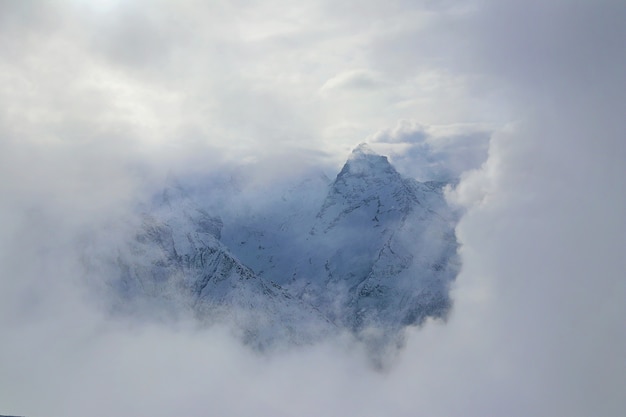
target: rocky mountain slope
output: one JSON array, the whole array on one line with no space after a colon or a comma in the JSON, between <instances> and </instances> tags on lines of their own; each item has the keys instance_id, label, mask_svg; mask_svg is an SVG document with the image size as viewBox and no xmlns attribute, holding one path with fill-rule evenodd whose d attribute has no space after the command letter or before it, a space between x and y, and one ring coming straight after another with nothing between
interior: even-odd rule
<instances>
[{"instance_id":1,"label":"rocky mountain slope","mask_svg":"<svg viewBox=\"0 0 626 417\"><path fill-rule=\"evenodd\" d=\"M120 276L116 286L124 304L148 299L165 309L189 308L202 322L230 321L247 342L261 348L281 340L293 343L308 343L344 329L364 338L374 330L378 341L392 340L406 326L419 324L428 317L444 317L451 306L447 289L459 270L455 233L456 215L448 206L443 195L443 183L430 182L422 183L401 176L384 156L378 155L364 144L355 149L333 182L323 175L307 178L280 192L275 203L232 207L221 213L209 212L194 201L181 184L171 183L144 212L142 224L135 236L119 253L116 263Z\"/></svg>"}]
</instances>

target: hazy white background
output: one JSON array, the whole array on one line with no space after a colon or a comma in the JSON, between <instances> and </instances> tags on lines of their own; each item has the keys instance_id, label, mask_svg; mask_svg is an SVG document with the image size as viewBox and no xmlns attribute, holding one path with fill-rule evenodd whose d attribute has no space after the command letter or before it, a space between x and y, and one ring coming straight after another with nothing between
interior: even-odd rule
<instances>
[{"instance_id":1,"label":"hazy white background","mask_svg":"<svg viewBox=\"0 0 626 417\"><path fill-rule=\"evenodd\" d=\"M626 141L624 137L626 6L622 1L324 1L15 1L1 0L0 9L0 413L33 416L187 415L416 416L621 416L625 414L626 358L626 255ZM240 346L222 328L197 333L190 323L162 326L111 321L83 285L78 250L85 232L107 229L171 169L186 175L204 175L236 166L270 181L312 165L338 168L352 147L365 139L389 155L405 174L421 178L464 174L449 199L467 210L458 227L464 266L454 289L455 307L448 324L430 323L410 334L406 348L391 369L382 375L369 369L358 348L343 340L262 358Z\"/></svg>"}]
</instances>

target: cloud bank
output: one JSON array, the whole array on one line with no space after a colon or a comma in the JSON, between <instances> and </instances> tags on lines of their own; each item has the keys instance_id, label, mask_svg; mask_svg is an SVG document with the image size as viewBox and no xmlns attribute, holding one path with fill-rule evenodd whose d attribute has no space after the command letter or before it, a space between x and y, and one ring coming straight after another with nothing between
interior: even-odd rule
<instances>
[{"instance_id":1,"label":"cloud bank","mask_svg":"<svg viewBox=\"0 0 626 417\"><path fill-rule=\"evenodd\" d=\"M454 182L465 172L478 168L487 158L487 153L491 132L489 127L475 124L463 125L425 126L413 120L402 120L393 128L384 129L372 135L369 139L379 152L389 155L394 163L404 174L422 181L428 181L432 180Z\"/></svg>"},{"instance_id":2,"label":"cloud bank","mask_svg":"<svg viewBox=\"0 0 626 417\"><path fill-rule=\"evenodd\" d=\"M133 415L395 415L622 416L626 410L621 388L626 385L625 297L626 197L626 147L622 126L626 63L619 40L624 38L625 5L617 0L597 3L492 1L472 2L359 2L359 6L321 2L163 3L77 2L1 2L2 60L0 72L0 296L0 413L32 416ZM420 120L427 126L488 126L489 146L484 164L472 151L466 166L452 164L463 176L448 198L466 210L458 228L463 266L454 291L455 307L448 324L430 323L409 333L406 347L392 369L382 375L369 370L358 347L346 340L260 357L237 344L223 328L199 332L189 323L149 325L111 320L83 284L77 249L86 230L105 230L128 211L136 197L173 167L190 174L245 163L258 167L315 150L314 160L333 165L344 158L349 147L378 132L380 145L422 146L437 137L429 128L394 129L399 120ZM321 94L322 86L343 74L364 69L388 81L374 90ZM449 144L458 156L464 140ZM285 162L282 174L296 168Z\"/></svg>"}]
</instances>

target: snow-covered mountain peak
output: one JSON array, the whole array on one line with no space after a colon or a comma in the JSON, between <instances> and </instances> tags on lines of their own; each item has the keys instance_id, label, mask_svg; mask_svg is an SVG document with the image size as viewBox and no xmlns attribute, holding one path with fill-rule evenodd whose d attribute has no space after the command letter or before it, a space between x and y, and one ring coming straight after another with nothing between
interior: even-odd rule
<instances>
[{"instance_id":1,"label":"snow-covered mountain peak","mask_svg":"<svg viewBox=\"0 0 626 417\"><path fill-rule=\"evenodd\" d=\"M356 222L372 219L377 224L382 220L381 215L386 218L390 215L396 219L403 216L416 202L416 196L409 184L409 180L403 178L389 162L386 156L378 155L365 144L361 144L352 153L335 179L317 216L319 220L314 227L313 232L326 231L342 219L348 217L361 219Z\"/></svg>"},{"instance_id":2,"label":"snow-covered mountain peak","mask_svg":"<svg viewBox=\"0 0 626 417\"><path fill-rule=\"evenodd\" d=\"M356 158L361 156L374 155L378 156L378 154L374 151L371 148L367 143L363 142L353 149L351 156L348 158Z\"/></svg>"},{"instance_id":3,"label":"snow-covered mountain peak","mask_svg":"<svg viewBox=\"0 0 626 417\"><path fill-rule=\"evenodd\" d=\"M250 344L269 345L273 340L312 341L326 334L347 329L373 346L383 346L394 341L406 326L419 324L429 317L445 317L450 305L448 286L458 272L457 243L454 231L456 217L445 201L440 184L424 183L400 175L385 156L377 154L365 143L355 148L333 181L312 172L305 177L271 184L265 189L245 190L213 197L217 204L207 204L208 195L190 192L175 179L168 180L164 191L154 198L136 239L119 256L121 287L127 294L145 294L160 301L182 299L202 320L234 319ZM374 328L379 337L368 336Z\"/></svg>"},{"instance_id":4,"label":"snow-covered mountain peak","mask_svg":"<svg viewBox=\"0 0 626 417\"><path fill-rule=\"evenodd\" d=\"M337 177L339 179L347 175L358 176L368 176L397 175L397 173L386 157L378 154L371 149L366 143L362 143L355 148L344 165L343 168Z\"/></svg>"}]
</instances>

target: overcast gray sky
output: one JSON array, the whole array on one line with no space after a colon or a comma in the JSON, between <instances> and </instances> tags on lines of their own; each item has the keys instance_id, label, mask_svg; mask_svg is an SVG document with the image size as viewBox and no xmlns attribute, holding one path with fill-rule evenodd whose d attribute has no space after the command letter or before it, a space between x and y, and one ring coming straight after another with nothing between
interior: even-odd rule
<instances>
[{"instance_id":1,"label":"overcast gray sky","mask_svg":"<svg viewBox=\"0 0 626 417\"><path fill-rule=\"evenodd\" d=\"M626 98L626 2L616 1L428 1L161 1L69 0L61 2L0 0L0 348L0 413L33 416L187 415L464 416L624 416L626 409L623 389L626 385L626 255L626 143L623 124ZM343 340L263 358L238 345L223 328L199 332L183 322L175 328L118 323L108 319L82 285L77 248L85 230L108 230L111 220L125 213L145 188L171 170L197 176L238 165L290 176L304 165L339 166L353 146L365 140L391 155L405 173L420 178L432 175L461 175L461 182L448 198L467 210L458 227L463 267L454 289L455 306L448 324L432 323L412 332L399 359L386 374L371 372L357 347Z\"/></svg>"}]
</instances>

